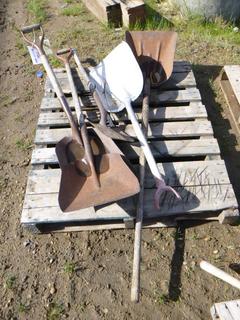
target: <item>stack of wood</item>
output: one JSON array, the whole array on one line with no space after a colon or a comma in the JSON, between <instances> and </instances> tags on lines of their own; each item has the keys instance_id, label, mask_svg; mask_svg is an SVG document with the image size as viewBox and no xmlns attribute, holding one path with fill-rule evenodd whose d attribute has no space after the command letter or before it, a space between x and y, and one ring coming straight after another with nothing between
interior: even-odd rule
<instances>
[{"instance_id":1,"label":"stack of wood","mask_svg":"<svg viewBox=\"0 0 240 320\"><path fill-rule=\"evenodd\" d=\"M144 1L140 0L83 0L83 2L86 6L100 21L105 22L116 27L121 27L122 25L127 26L132 25L136 23L144 23L146 17L146 13Z\"/></svg>"}]
</instances>

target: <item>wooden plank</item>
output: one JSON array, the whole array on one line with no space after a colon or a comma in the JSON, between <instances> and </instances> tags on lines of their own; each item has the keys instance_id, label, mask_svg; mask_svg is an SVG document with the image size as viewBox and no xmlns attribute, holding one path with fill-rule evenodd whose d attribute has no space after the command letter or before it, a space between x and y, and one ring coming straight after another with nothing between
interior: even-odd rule
<instances>
[{"instance_id":1,"label":"wooden plank","mask_svg":"<svg viewBox=\"0 0 240 320\"><path fill-rule=\"evenodd\" d=\"M231 85L231 86L236 98L237 98L239 105L240 103L240 65L226 65L225 67L224 65L224 70Z\"/></svg>"},{"instance_id":2,"label":"wooden plank","mask_svg":"<svg viewBox=\"0 0 240 320\"><path fill-rule=\"evenodd\" d=\"M222 320L230 320L228 319L235 320L240 320L240 300L231 300L233 301L228 301L219 303L215 303L210 309L212 318L215 320L217 319Z\"/></svg>"},{"instance_id":3,"label":"wooden plank","mask_svg":"<svg viewBox=\"0 0 240 320\"><path fill-rule=\"evenodd\" d=\"M213 130L210 122L206 120L200 120L198 121L181 122L151 123L149 126L149 131L148 135L150 139L153 138L177 138L192 137L209 136L213 135ZM71 128L59 128L55 129L37 129L34 143L43 145L50 144L55 144L59 141L66 136L71 136ZM135 132L131 124L126 126L124 131L132 137L136 137Z\"/></svg>"},{"instance_id":4,"label":"wooden plank","mask_svg":"<svg viewBox=\"0 0 240 320\"><path fill-rule=\"evenodd\" d=\"M215 156L220 154L220 150L217 141L213 137L208 139L201 140L194 140L162 141L151 141L150 147L152 151L155 158L176 157L189 157L193 158L199 156L213 155ZM31 164L35 165L40 164L57 164L58 162L55 152L55 148L41 148L37 149L34 149L32 155ZM128 159L132 160L137 159L140 153L140 148L138 143L128 144L130 143L119 142L118 145L124 153Z\"/></svg>"},{"instance_id":5,"label":"wooden plank","mask_svg":"<svg viewBox=\"0 0 240 320\"><path fill-rule=\"evenodd\" d=\"M153 89L151 90L150 101L151 104L168 103L178 102L181 103L185 103L193 101L201 101L201 98L200 93L198 89L193 87L194 88L187 88L184 90L179 90L159 91L159 89ZM142 101L142 97L140 97L132 104L135 105L141 105Z\"/></svg>"},{"instance_id":6,"label":"wooden plank","mask_svg":"<svg viewBox=\"0 0 240 320\"><path fill-rule=\"evenodd\" d=\"M220 83L222 89L226 100L228 104L232 122L233 127L235 127L239 135L240 133L240 102L239 104L240 96L240 91L237 87L238 83L240 83L239 72L239 70L236 71L236 75L232 74L230 67L236 67L234 66L225 66L222 73ZM240 68L239 66L235 66L239 68Z\"/></svg>"},{"instance_id":7,"label":"wooden plank","mask_svg":"<svg viewBox=\"0 0 240 320\"><path fill-rule=\"evenodd\" d=\"M97 224L90 224L86 222L85 225L83 221L76 225L76 224L71 225L62 223L53 224L49 223L41 224L35 224L35 228L39 231L36 232L47 233L65 232L88 231L109 230L116 229L114 230L120 229L124 229L126 228L124 223L117 221L112 222L114 223L104 223L101 221ZM144 222L142 227L145 228L155 228L176 227L177 223L173 220L169 218L169 221L157 222L152 222L146 221ZM24 226L27 228L32 229L32 224L26 224L25 222Z\"/></svg>"},{"instance_id":8,"label":"wooden plank","mask_svg":"<svg viewBox=\"0 0 240 320\"><path fill-rule=\"evenodd\" d=\"M162 84L161 85L161 90L166 89L183 88L192 87L196 87L196 81L192 70L184 72L173 72L169 80Z\"/></svg>"},{"instance_id":9,"label":"wooden plank","mask_svg":"<svg viewBox=\"0 0 240 320\"><path fill-rule=\"evenodd\" d=\"M176 89L179 88L196 87L196 81L192 70L190 64L182 64L181 61L174 61L174 67L173 72L169 80L162 84L159 89L162 90ZM69 82L67 78L66 71L61 68L57 69L54 69L58 80L64 93L68 94L71 93ZM74 68L72 68L73 75L76 86L79 93L80 94L84 92L89 93L86 89L86 85L84 85L84 80ZM45 92L54 92L53 88L48 77L47 76L45 84Z\"/></svg>"},{"instance_id":10,"label":"wooden plank","mask_svg":"<svg viewBox=\"0 0 240 320\"><path fill-rule=\"evenodd\" d=\"M217 161L197 161L187 162L163 163L158 163L158 167L167 184L174 187L179 186L193 186L218 185L220 190L221 185L230 183L223 160L219 160ZM27 194L52 193L58 192L61 174L61 169L43 170L31 170L29 173L27 188ZM155 188L155 182L148 169L146 173L145 188Z\"/></svg>"},{"instance_id":11,"label":"wooden plank","mask_svg":"<svg viewBox=\"0 0 240 320\"><path fill-rule=\"evenodd\" d=\"M116 27L120 27L122 24L122 14L120 4L113 0L83 0L83 2L89 11L90 11L101 21L107 23L112 26Z\"/></svg>"},{"instance_id":12,"label":"wooden plank","mask_svg":"<svg viewBox=\"0 0 240 320\"><path fill-rule=\"evenodd\" d=\"M207 118L207 113L205 107L202 105L193 106L189 105L191 106L183 107L184 106L173 107L151 108L149 114L149 120L153 121L162 120L160 121L169 120L190 120ZM38 122L38 126L64 126L69 124L66 114L63 112L56 112L52 113L48 112L42 112L39 116ZM119 113L115 113L111 115L112 119L117 122L122 121L129 121L128 114L124 111ZM84 112L84 114L87 114L89 119L95 120L99 120L99 111L92 111ZM141 109L137 108L134 111L140 123L142 119L142 114ZM74 118L75 116L75 112L73 112Z\"/></svg>"},{"instance_id":13,"label":"wooden plank","mask_svg":"<svg viewBox=\"0 0 240 320\"><path fill-rule=\"evenodd\" d=\"M196 119L207 118L207 113L204 105L200 104L191 104L191 102L189 106L166 107L156 108L151 108L149 111L149 119L150 121L165 120L181 120ZM123 112L115 113L111 115L112 119L116 121L127 121L128 117L126 111L124 110ZM141 109L139 108L134 108L135 113L137 118L139 122L142 120L142 116Z\"/></svg>"},{"instance_id":14,"label":"wooden plank","mask_svg":"<svg viewBox=\"0 0 240 320\"><path fill-rule=\"evenodd\" d=\"M140 0L129 0L119 1L119 0L116 2L120 2L122 13L122 17L123 25L127 27L135 25L136 23L140 23L141 24L145 22L146 18L146 10L145 6L144 1Z\"/></svg>"},{"instance_id":15,"label":"wooden plank","mask_svg":"<svg viewBox=\"0 0 240 320\"><path fill-rule=\"evenodd\" d=\"M62 108L57 98L51 97L43 97L40 107L40 110L43 112L48 111L46 112L53 111L58 111L62 110ZM82 98L84 105L83 111L84 110L94 110L98 109L94 102L93 99L87 96ZM188 107L189 105L192 107L200 107L204 105L199 101L187 102L186 105L182 105L182 107ZM160 102L157 106L158 109L163 108L173 107L177 108L181 107L176 103L175 105L170 105L166 103L162 104ZM74 110L74 104L72 98L67 98L68 103L72 110ZM139 108L135 106L134 110L139 110Z\"/></svg>"},{"instance_id":16,"label":"wooden plank","mask_svg":"<svg viewBox=\"0 0 240 320\"><path fill-rule=\"evenodd\" d=\"M231 207L237 207L238 205L231 185L222 185L220 191L218 186L213 185L207 186L179 187L175 188L182 198L178 201L173 194L168 193L163 196L161 203L160 210L154 208L153 200L154 190L149 188L145 193L144 206L144 215L146 219L150 219L175 215L198 213L215 211L219 211ZM85 209L72 212L64 213L59 209L58 202L58 193L53 193L49 194L38 194L30 195L26 194L24 204L24 208L21 221L22 223L35 222L49 222L72 221L82 221L86 220L91 221L97 220L122 219L135 215L135 202L133 197L120 200L118 202L99 207Z\"/></svg>"}]
</instances>

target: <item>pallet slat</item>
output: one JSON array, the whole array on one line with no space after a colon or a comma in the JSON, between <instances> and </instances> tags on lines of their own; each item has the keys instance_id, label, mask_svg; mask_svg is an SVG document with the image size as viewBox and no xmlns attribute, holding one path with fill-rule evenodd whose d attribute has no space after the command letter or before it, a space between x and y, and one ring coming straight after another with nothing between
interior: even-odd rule
<instances>
[{"instance_id":1,"label":"pallet slat","mask_svg":"<svg viewBox=\"0 0 240 320\"><path fill-rule=\"evenodd\" d=\"M168 81L161 85L161 90L179 88L196 87L196 81L193 72L189 63L178 61L174 62L173 73ZM71 93L65 69L55 69L56 76L61 86L64 93ZM85 91L83 83L79 80L79 76L75 71L74 79L78 92L81 93ZM45 86L45 91L49 92L53 92L53 88L47 76Z\"/></svg>"},{"instance_id":2,"label":"pallet slat","mask_svg":"<svg viewBox=\"0 0 240 320\"><path fill-rule=\"evenodd\" d=\"M237 130L239 135L240 133L240 91L239 87L240 81L240 66L238 65L231 65L227 66L224 66L221 77L220 84L224 94L226 100L228 104L233 124L233 125Z\"/></svg>"},{"instance_id":3,"label":"pallet slat","mask_svg":"<svg viewBox=\"0 0 240 320\"><path fill-rule=\"evenodd\" d=\"M203 105L199 105L195 106L191 106L183 107L185 106L173 107L151 108L149 114L149 121L155 121L159 120L164 121L168 120L169 121L177 120L177 121L181 120L196 119L200 119L207 118L207 114L206 110ZM39 114L38 126L63 126L69 124L66 114L63 112L56 112L52 113L48 112L43 112ZM128 121L128 117L125 111L120 113L116 113L111 115L111 116L114 121ZM90 112L83 112L91 119L99 119L99 113L97 110ZM135 113L138 120L141 121L142 119L142 114L140 108L135 108ZM73 112L74 117L76 112Z\"/></svg>"},{"instance_id":4,"label":"pallet slat","mask_svg":"<svg viewBox=\"0 0 240 320\"><path fill-rule=\"evenodd\" d=\"M151 141L150 147L153 153L154 157L160 158L169 157L191 157L193 158L199 156L216 156L220 154L220 150L216 139L210 138L211 139L197 140L193 140L163 141ZM33 151L31 163L32 165L43 164L57 164L58 162L55 152L55 148L41 148L35 149ZM128 159L132 160L137 159L140 153L140 148L137 143L133 144L128 144L119 142L118 144L121 150L123 150Z\"/></svg>"},{"instance_id":5,"label":"pallet slat","mask_svg":"<svg viewBox=\"0 0 240 320\"><path fill-rule=\"evenodd\" d=\"M209 136L213 135L212 127L210 122L206 120L200 120L202 121L182 122L174 123L170 122L166 123L151 123L149 126L149 139L154 138L177 138L190 137ZM55 144L59 141L65 136L71 136L71 128L57 128L55 129L38 129L36 133L35 140L35 144L39 144L43 145L50 144ZM126 125L126 126L124 131L132 137L136 137L135 132L133 129L132 125Z\"/></svg>"},{"instance_id":6,"label":"pallet slat","mask_svg":"<svg viewBox=\"0 0 240 320\"><path fill-rule=\"evenodd\" d=\"M179 187L175 188L183 200L177 200L172 194L167 193L161 204L160 210L155 210L153 203L154 190L150 189L145 193L144 202L144 217L147 219L151 219L163 216L164 217L174 215L197 213L208 211L217 211L238 206L233 190L231 185L222 185L221 190L215 185L210 185L202 187L200 186L186 187ZM23 223L27 223L31 220L36 222L40 221L44 222L71 221L121 219L129 218L129 215L134 216L136 211L135 204L133 197L121 200L115 203L99 207L91 208L66 213L62 213L58 205L58 193L46 194L42 194L26 195L24 205L24 212L21 221Z\"/></svg>"},{"instance_id":7,"label":"pallet slat","mask_svg":"<svg viewBox=\"0 0 240 320\"><path fill-rule=\"evenodd\" d=\"M220 160L218 161L197 161L187 162L165 163L164 164L158 163L158 167L166 182L168 184L174 187L179 186L196 186L215 185L219 186L219 190L221 189L221 185L230 183L228 176L226 172L224 162ZM32 170L29 172L29 176L26 194L33 194L54 193L58 192L61 174L61 169L46 170L42 169L43 170ZM145 188L155 188L155 183L153 177L147 169L145 183Z\"/></svg>"},{"instance_id":8,"label":"pallet slat","mask_svg":"<svg viewBox=\"0 0 240 320\"><path fill-rule=\"evenodd\" d=\"M240 320L240 300L233 300L231 301L223 302L214 304L210 311L211 311L212 319L215 320L219 319L220 320Z\"/></svg>"}]
</instances>

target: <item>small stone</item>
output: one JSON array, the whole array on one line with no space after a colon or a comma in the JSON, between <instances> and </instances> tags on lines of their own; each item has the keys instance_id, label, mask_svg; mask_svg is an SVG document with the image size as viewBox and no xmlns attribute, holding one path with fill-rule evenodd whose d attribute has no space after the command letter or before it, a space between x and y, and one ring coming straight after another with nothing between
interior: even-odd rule
<instances>
[{"instance_id":1,"label":"small stone","mask_svg":"<svg viewBox=\"0 0 240 320\"><path fill-rule=\"evenodd\" d=\"M104 308L103 311L104 314L107 314L108 313L108 309L106 308Z\"/></svg>"},{"instance_id":2,"label":"small stone","mask_svg":"<svg viewBox=\"0 0 240 320\"><path fill-rule=\"evenodd\" d=\"M56 291L56 290L54 286L53 285L50 289L50 294L53 295Z\"/></svg>"},{"instance_id":3,"label":"small stone","mask_svg":"<svg viewBox=\"0 0 240 320\"><path fill-rule=\"evenodd\" d=\"M31 240L27 240L23 242L24 247L26 247L30 245L31 244Z\"/></svg>"},{"instance_id":4,"label":"small stone","mask_svg":"<svg viewBox=\"0 0 240 320\"><path fill-rule=\"evenodd\" d=\"M210 236L206 236L204 239L204 241L210 241L211 239L211 237Z\"/></svg>"},{"instance_id":5,"label":"small stone","mask_svg":"<svg viewBox=\"0 0 240 320\"><path fill-rule=\"evenodd\" d=\"M237 33L238 31L239 33L239 28L238 27L234 27L233 30L233 31Z\"/></svg>"},{"instance_id":6,"label":"small stone","mask_svg":"<svg viewBox=\"0 0 240 320\"><path fill-rule=\"evenodd\" d=\"M214 250L213 252L214 254L218 254L219 251L218 250Z\"/></svg>"}]
</instances>

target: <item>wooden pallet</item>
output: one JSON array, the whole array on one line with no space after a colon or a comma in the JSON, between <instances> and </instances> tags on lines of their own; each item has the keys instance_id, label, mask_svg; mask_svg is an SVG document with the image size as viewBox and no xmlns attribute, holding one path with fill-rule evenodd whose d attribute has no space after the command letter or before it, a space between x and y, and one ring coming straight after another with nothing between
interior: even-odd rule
<instances>
[{"instance_id":1,"label":"wooden pallet","mask_svg":"<svg viewBox=\"0 0 240 320\"><path fill-rule=\"evenodd\" d=\"M213 305L210 311L211 311L212 319L215 320L240 320L240 300L232 300L234 301L229 301L225 302L217 303Z\"/></svg>"},{"instance_id":2,"label":"wooden pallet","mask_svg":"<svg viewBox=\"0 0 240 320\"><path fill-rule=\"evenodd\" d=\"M178 200L170 193L164 195L159 212L153 208L154 181L151 174L147 171L145 191L144 224L148 227L155 226L159 227L175 225L178 220L202 219L207 220L218 220L222 223L232 223L239 218L238 206L231 183L230 183L224 162L221 158L218 143L214 137L211 124L208 120L205 107L202 103L201 99L190 64L186 62L175 62L172 77L161 89L153 92L151 99L149 138L150 146L160 169L167 183L175 188L181 196L183 200ZM133 227L136 210L136 197L132 197L99 207L85 209L69 213L62 213L58 205L58 192L61 172L59 168L54 146L61 138L70 134L70 128L66 117L62 110L51 85L47 79L45 86L45 95L42 100L35 139L35 145L31 161L32 167L29 174L21 221L23 225L38 231L59 231L99 229ZM84 111L91 120L98 118L98 114L95 103L87 90L84 83L76 74L75 79L84 104ZM119 142L118 145L137 170L140 148L137 142L133 143ZM112 115L113 122L122 124L126 124L126 132L134 136L134 132L125 112ZM70 91L64 70L59 68L56 73L65 93L69 95ZM137 116L141 122L141 97L134 103ZM68 97L69 103L74 112L74 108L71 97Z\"/></svg>"},{"instance_id":3,"label":"wooden pallet","mask_svg":"<svg viewBox=\"0 0 240 320\"><path fill-rule=\"evenodd\" d=\"M238 134L240 134L240 65L226 65L228 66L224 66L221 76L220 83L230 110L231 115L233 124L234 126L237 130Z\"/></svg>"}]
</instances>

